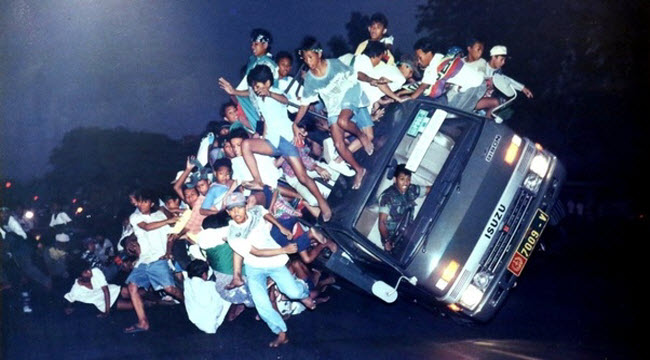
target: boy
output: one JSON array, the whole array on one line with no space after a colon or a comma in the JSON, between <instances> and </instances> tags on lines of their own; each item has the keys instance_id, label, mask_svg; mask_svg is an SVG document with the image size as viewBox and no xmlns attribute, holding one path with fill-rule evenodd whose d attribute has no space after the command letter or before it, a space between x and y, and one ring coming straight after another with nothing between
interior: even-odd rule
<instances>
[{"instance_id":1,"label":"boy","mask_svg":"<svg viewBox=\"0 0 650 360\"><path fill-rule=\"evenodd\" d=\"M169 225L174 223L179 219L175 217L169 219L160 211L151 211L155 201L155 196L149 191L142 191L139 195L137 206L141 213L133 213L129 219L137 239L137 244L130 244L131 249L127 249L135 252L138 257L131 272L125 282L127 285L130 298L139 322L123 330L127 333L148 331L150 326L144 308L144 304L138 288L147 288L151 286L155 291L162 290L182 301L184 294L176 287L172 273L167 261L170 257L171 250L167 244L167 235L170 230Z\"/></svg>"},{"instance_id":2,"label":"boy","mask_svg":"<svg viewBox=\"0 0 650 360\"><path fill-rule=\"evenodd\" d=\"M414 100L423 94L431 98L438 98L445 94L445 85L448 83L458 86L458 93L448 102L448 106L469 112L473 111L481 97L485 94L486 88L483 74L468 66L464 66L462 59L458 57L446 57L438 53L434 53L434 49L432 41L426 38L420 38L414 46L415 54L420 66L425 69L421 84L409 97ZM441 98L443 103L447 102L447 97Z\"/></svg>"},{"instance_id":3,"label":"boy","mask_svg":"<svg viewBox=\"0 0 650 360\"><path fill-rule=\"evenodd\" d=\"M278 70L279 76L277 89L281 90L288 100L294 106L287 106L287 111L292 114L297 113L297 108L299 101L302 96L302 87L299 81L290 75L292 69L293 59L292 55L285 51L281 51L274 57L278 65Z\"/></svg>"},{"instance_id":4,"label":"boy","mask_svg":"<svg viewBox=\"0 0 650 360\"><path fill-rule=\"evenodd\" d=\"M487 64L486 60L482 58L484 47L484 42L475 38L473 38L468 41L467 46L467 56L463 57L462 59L466 66L469 66L473 68L482 73L485 73Z\"/></svg>"},{"instance_id":5,"label":"boy","mask_svg":"<svg viewBox=\"0 0 650 360\"><path fill-rule=\"evenodd\" d=\"M366 47L362 54L356 56L353 67L356 72L362 88L371 103L370 108L385 95L398 102L403 102L393 91L397 91L402 86L406 80L398 68L394 65L389 65L381 61L382 57L386 50L385 46L381 42L372 40L368 42Z\"/></svg>"},{"instance_id":6,"label":"boy","mask_svg":"<svg viewBox=\"0 0 650 360\"><path fill-rule=\"evenodd\" d=\"M401 164L396 167L394 175L394 184L382 193L379 200L379 220L378 224L381 237L381 241L386 251L392 251L395 245L392 239L397 235L396 230L397 226L408 213L410 220L414 219L412 210L415 206L415 200L419 197L425 196L430 190L430 186L420 186L411 184L411 171L407 170L405 164Z\"/></svg>"},{"instance_id":7,"label":"boy","mask_svg":"<svg viewBox=\"0 0 650 360\"><path fill-rule=\"evenodd\" d=\"M309 291L304 282L300 282L291 274L286 266L289 259L288 254L296 253L298 249L295 243L282 247L276 243L270 235L269 226L265 219L273 218L262 206L256 206L246 211L246 200L243 194L235 191L226 198L226 209L232 219L229 223L228 243L235 253L243 257L248 286L260 318L265 321L272 331L279 336L268 345L271 347L277 347L288 342L287 327L281 316L272 306L267 289L267 278L270 277L276 284L281 292L291 299L300 299L310 310L315 307L313 300L309 298Z\"/></svg>"},{"instance_id":8,"label":"boy","mask_svg":"<svg viewBox=\"0 0 650 360\"><path fill-rule=\"evenodd\" d=\"M282 156L290 165L300 183L307 187L318 203L324 222L330 221L331 215L331 209L312 178L308 176L297 148L293 143L294 135L291 121L288 117L286 108L287 98L281 93L271 88L273 77L269 68L259 64L249 72L249 84L257 94L257 106L262 116L266 119L265 124L264 139L248 139L242 142L242 154L253 179L249 184L254 188L263 189L263 184L254 154L259 154L271 156Z\"/></svg>"},{"instance_id":9,"label":"boy","mask_svg":"<svg viewBox=\"0 0 650 360\"><path fill-rule=\"evenodd\" d=\"M387 32L388 21L385 15L381 13L374 13L370 19L370 24L368 27L369 39L364 41L359 44L355 52L355 55L359 55L363 53L369 41L379 41L386 46L386 51L382 56L382 60L389 65L394 65L395 63L394 58L390 50L393 44L393 36L385 36Z\"/></svg>"},{"instance_id":10,"label":"boy","mask_svg":"<svg viewBox=\"0 0 650 360\"><path fill-rule=\"evenodd\" d=\"M230 307L230 303L221 298L217 292L214 282L208 280L208 272L209 266L205 261L197 259L190 262L187 268L187 278L184 279L183 291L185 300L185 306L189 320L197 326L202 331L209 334L214 334L222 323L226 316Z\"/></svg>"},{"instance_id":11,"label":"boy","mask_svg":"<svg viewBox=\"0 0 650 360\"><path fill-rule=\"evenodd\" d=\"M228 101L222 105L221 114L226 122L231 125L228 128L228 132L235 130L233 129L241 128L245 129L248 133L255 133L255 128L251 126L251 125L246 118L239 118L237 110L237 105L232 101Z\"/></svg>"}]
</instances>

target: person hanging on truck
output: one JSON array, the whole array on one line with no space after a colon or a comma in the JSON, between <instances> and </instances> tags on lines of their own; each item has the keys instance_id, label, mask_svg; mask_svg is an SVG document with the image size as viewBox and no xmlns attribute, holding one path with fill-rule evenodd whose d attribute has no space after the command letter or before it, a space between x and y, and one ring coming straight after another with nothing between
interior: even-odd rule
<instances>
[{"instance_id":1,"label":"person hanging on truck","mask_svg":"<svg viewBox=\"0 0 650 360\"><path fill-rule=\"evenodd\" d=\"M492 117L492 110L507 100L502 96L499 95L498 89L495 88L492 80L495 74L499 74L501 79L505 80L506 84L516 91L520 91L528 98L533 98L533 93L523 84L503 74L503 70L502 69L506 62L508 55L507 47L502 45L496 45L491 48L490 53L491 58L485 69L485 76L487 80L487 92L477 105L477 109L485 109L488 117Z\"/></svg>"},{"instance_id":2,"label":"person hanging on truck","mask_svg":"<svg viewBox=\"0 0 650 360\"><path fill-rule=\"evenodd\" d=\"M379 220L378 225L382 244L387 252L391 252L395 245L394 240L396 235L398 224L403 221L404 216L409 216L411 221L414 217L413 210L415 207L415 200L419 197L426 196L430 190L430 186L422 186L411 184L411 171L406 168L406 164L401 164L396 167L394 174L394 184L383 192L379 199Z\"/></svg>"},{"instance_id":3,"label":"person hanging on truck","mask_svg":"<svg viewBox=\"0 0 650 360\"><path fill-rule=\"evenodd\" d=\"M433 40L426 38L421 38L414 44L415 55L421 68L425 69L420 86L408 98L415 99L423 95L458 109L470 112L474 110L477 103L485 93L487 89L483 74L470 66L465 66L461 57L449 56L434 52ZM458 93L448 102L445 94L448 85L455 85L458 89Z\"/></svg>"},{"instance_id":4,"label":"person hanging on truck","mask_svg":"<svg viewBox=\"0 0 650 360\"><path fill-rule=\"evenodd\" d=\"M323 50L319 42L313 38L306 38L301 47L301 55L309 68L304 81L304 96L301 102L301 107L293 123L294 141L299 147L304 140L305 132L299 125L306 113L310 104L321 98L327 110L328 122L335 147L340 155L356 172L352 185L352 189L359 189L367 170L357 162L345 143L345 133L347 132L355 136L369 156L374 153L373 137L374 139L373 123L367 108L369 101L363 92L352 68L346 65L340 59L324 59Z\"/></svg>"}]
</instances>

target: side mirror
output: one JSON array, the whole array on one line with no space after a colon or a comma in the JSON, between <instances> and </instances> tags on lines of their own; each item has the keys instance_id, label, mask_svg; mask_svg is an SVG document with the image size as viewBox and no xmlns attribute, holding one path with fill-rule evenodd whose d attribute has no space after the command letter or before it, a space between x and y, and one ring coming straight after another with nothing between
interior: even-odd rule
<instances>
[{"instance_id":1,"label":"side mirror","mask_svg":"<svg viewBox=\"0 0 650 360\"><path fill-rule=\"evenodd\" d=\"M384 301L388 303L393 303L397 299L398 295L394 288L382 281L375 281L371 289L372 294Z\"/></svg>"}]
</instances>

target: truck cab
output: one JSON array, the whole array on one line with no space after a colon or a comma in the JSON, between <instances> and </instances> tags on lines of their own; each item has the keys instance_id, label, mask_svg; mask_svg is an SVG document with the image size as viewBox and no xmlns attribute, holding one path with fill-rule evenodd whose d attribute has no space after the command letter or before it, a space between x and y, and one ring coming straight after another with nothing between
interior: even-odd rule
<instances>
[{"instance_id":1,"label":"truck cab","mask_svg":"<svg viewBox=\"0 0 650 360\"><path fill-rule=\"evenodd\" d=\"M332 220L318 225L339 247L339 251L328 255L323 260L326 267L343 278L388 302L396 301L400 281L405 279L421 297L446 304L452 309L476 320L485 321L493 316L524 269L540 239L565 178L564 168L554 155L532 141L516 134L509 128L492 120L439 105L427 100L417 100L391 106L375 128L375 151L371 157L360 151L354 156L368 171L359 190L352 190L352 178L340 177L329 192L328 201L333 211ZM404 164L412 172L411 184L431 187L427 194L417 199L410 215L399 224L393 250L387 253L383 248L379 231L379 198L383 191L393 185L393 174L397 164Z\"/></svg>"}]
</instances>

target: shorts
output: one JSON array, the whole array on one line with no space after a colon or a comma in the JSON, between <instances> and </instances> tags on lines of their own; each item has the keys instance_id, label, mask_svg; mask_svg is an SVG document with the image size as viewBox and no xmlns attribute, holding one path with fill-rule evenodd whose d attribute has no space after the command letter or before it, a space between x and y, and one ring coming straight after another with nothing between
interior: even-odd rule
<instances>
[{"instance_id":1,"label":"shorts","mask_svg":"<svg viewBox=\"0 0 650 360\"><path fill-rule=\"evenodd\" d=\"M296 243L298 247L298 252L300 252L309 249L310 245L310 240L307 232L305 232L296 238L292 240L288 240L286 236L280 232L279 228L273 225L271 232L271 236L279 245L283 247L287 245L292 241ZM297 222L297 218L292 217L290 218L282 218L276 219L281 225L291 231Z\"/></svg>"},{"instance_id":2,"label":"shorts","mask_svg":"<svg viewBox=\"0 0 650 360\"><path fill-rule=\"evenodd\" d=\"M151 287L156 291L161 290L169 286L175 286L175 282L170 268L169 267L167 260L158 260L148 264L141 264L134 268L125 281L126 284L133 283L139 287L146 288Z\"/></svg>"},{"instance_id":3,"label":"shorts","mask_svg":"<svg viewBox=\"0 0 650 360\"><path fill-rule=\"evenodd\" d=\"M273 152L272 156L297 157L300 157L298 150L294 144L283 137L280 137L277 147L272 144L269 140L266 140L267 144L272 148Z\"/></svg>"},{"instance_id":4,"label":"shorts","mask_svg":"<svg viewBox=\"0 0 650 360\"><path fill-rule=\"evenodd\" d=\"M373 122L367 107L362 107L362 108L350 106L348 110L352 110L354 114L351 121L355 123L360 130L369 127L373 127ZM339 114L328 117L328 125L331 126L338 121Z\"/></svg>"},{"instance_id":5,"label":"shorts","mask_svg":"<svg viewBox=\"0 0 650 360\"><path fill-rule=\"evenodd\" d=\"M273 193L273 191L271 187L267 185L263 185L265 186L260 190L253 190L252 189L251 194L261 193L260 192L264 194L265 198L265 203L263 204L258 204L263 206L264 208L268 210L271 204Z\"/></svg>"}]
</instances>

